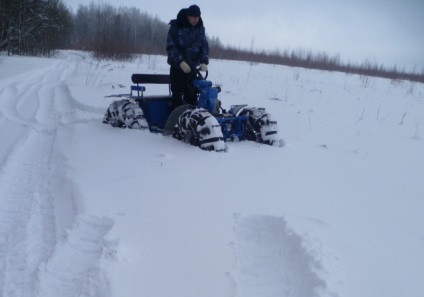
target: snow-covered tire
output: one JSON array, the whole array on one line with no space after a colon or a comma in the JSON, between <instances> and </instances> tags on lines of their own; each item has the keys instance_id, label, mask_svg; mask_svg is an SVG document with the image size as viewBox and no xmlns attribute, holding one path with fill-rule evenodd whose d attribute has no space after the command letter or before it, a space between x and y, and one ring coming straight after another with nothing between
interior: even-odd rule
<instances>
[{"instance_id":1,"label":"snow-covered tire","mask_svg":"<svg viewBox=\"0 0 424 297\"><path fill-rule=\"evenodd\" d=\"M213 151L225 151L225 144L220 124L218 122L207 110L198 108L194 109L189 109L182 113L177 122L173 130L173 137L199 147L204 150Z\"/></svg>"},{"instance_id":2,"label":"snow-covered tire","mask_svg":"<svg viewBox=\"0 0 424 297\"><path fill-rule=\"evenodd\" d=\"M271 116L264 108L248 107L243 107L237 115L248 117L246 128L246 139L250 140L265 144L272 145L278 144L282 141L278 137L278 129L277 122Z\"/></svg>"},{"instance_id":3,"label":"snow-covered tire","mask_svg":"<svg viewBox=\"0 0 424 297\"><path fill-rule=\"evenodd\" d=\"M139 105L127 99L123 99L111 103L109 107L104 116L103 123L112 125L114 127L136 129L148 129L148 124L143 112Z\"/></svg>"},{"instance_id":4,"label":"snow-covered tire","mask_svg":"<svg viewBox=\"0 0 424 297\"><path fill-rule=\"evenodd\" d=\"M167 136L172 135L173 133L174 128L177 123L180 116L186 111L190 109L192 110L194 108L193 105L187 104L176 107L172 112L171 112L166 122L164 130L164 135Z\"/></svg>"}]
</instances>

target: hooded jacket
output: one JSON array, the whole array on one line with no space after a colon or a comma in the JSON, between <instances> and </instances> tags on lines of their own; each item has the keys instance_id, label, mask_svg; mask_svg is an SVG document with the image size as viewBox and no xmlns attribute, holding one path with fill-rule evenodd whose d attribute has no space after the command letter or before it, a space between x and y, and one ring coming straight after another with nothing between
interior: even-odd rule
<instances>
[{"instance_id":1,"label":"hooded jacket","mask_svg":"<svg viewBox=\"0 0 424 297\"><path fill-rule=\"evenodd\" d=\"M166 48L168 55L167 61L170 66L180 69L179 64L183 61L187 62L193 69L202 63L209 64L209 48L202 19L201 17L195 27L189 23L187 16L187 9L182 9L178 14L176 19L170 21L170 27L168 32Z\"/></svg>"}]
</instances>

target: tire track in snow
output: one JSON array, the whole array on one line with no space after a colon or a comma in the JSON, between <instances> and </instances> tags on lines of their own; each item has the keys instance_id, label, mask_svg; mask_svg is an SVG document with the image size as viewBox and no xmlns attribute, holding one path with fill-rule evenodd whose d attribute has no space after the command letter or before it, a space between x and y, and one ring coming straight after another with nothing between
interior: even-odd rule
<instances>
[{"instance_id":1,"label":"tire track in snow","mask_svg":"<svg viewBox=\"0 0 424 297\"><path fill-rule=\"evenodd\" d=\"M63 297L84 296L105 296L108 290L100 284L90 285L90 280L94 274L96 279L101 272L97 269L93 268L99 259L102 253L103 237L111 228L113 224L112 220L105 218L100 218L92 216L78 216L74 224L66 241L57 247L56 252L50 260L40 271L40 286L38 292L38 296L43 297L55 297L59 296Z\"/></svg>"},{"instance_id":2,"label":"tire track in snow","mask_svg":"<svg viewBox=\"0 0 424 297\"><path fill-rule=\"evenodd\" d=\"M279 296L283 297L287 296L306 297L318 296L320 291L325 290L327 284L317 275L321 265L303 247L301 237L288 228L286 221L282 218L258 215L238 218L235 229L235 243L236 267L233 277L236 287L236 297Z\"/></svg>"},{"instance_id":3,"label":"tire track in snow","mask_svg":"<svg viewBox=\"0 0 424 297\"><path fill-rule=\"evenodd\" d=\"M48 185L48 178L40 179L41 176L47 177L49 173L48 162L49 154L52 144L52 135L32 133L20 149L16 149L6 164L6 173L2 174L0 185L0 192L2 199L2 204L0 212L3 219L0 223L1 227L0 244L0 258L2 259L0 284L2 284L3 296L30 296L32 290L34 275L37 271L38 263L30 263L28 256L38 250L51 248L55 242L45 242L41 236L30 241L28 235L34 234L34 226L29 223L41 214L33 209L38 199L42 198L46 200L47 207L52 205L50 196L39 197L41 193L45 192ZM55 233L54 220L44 224L47 228L42 230L46 238ZM43 254L37 255L41 261L48 257L48 252ZM54 209L50 207L43 211L52 214ZM41 221L48 218L44 212L43 217L38 217Z\"/></svg>"},{"instance_id":4,"label":"tire track in snow","mask_svg":"<svg viewBox=\"0 0 424 297\"><path fill-rule=\"evenodd\" d=\"M39 109L37 105L38 101L37 92L43 82L46 82L46 77L51 73L55 73L59 62L56 62L43 69L34 70L24 74L14 76L12 81L0 91L0 109L0 113L4 113L7 118L12 121L17 121L24 125L27 121L31 122L33 114ZM53 77L52 81L57 81L57 78Z\"/></svg>"},{"instance_id":5,"label":"tire track in snow","mask_svg":"<svg viewBox=\"0 0 424 297\"><path fill-rule=\"evenodd\" d=\"M19 147L23 143L27 137L28 131L21 125L17 125L11 122L5 118L0 118L0 137L1 141L0 150L0 176L2 171L4 171L5 163L11 153L15 147Z\"/></svg>"},{"instance_id":6,"label":"tire track in snow","mask_svg":"<svg viewBox=\"0 0 424 297\"><path fill-rule=\"evenodd\" d=\"M63 81L76 63L57 61L53 65L26 75L19 76L0 90L0 135L2 140L0 160L1 167L0 176L0 296L36 296L39 289L39 296L68 296L68 292L91 290L93 285L88 282L101 276L91 274L101 251L98 247L104 234L112 227L108 220L88 217L76 221L77 227L72 228L64 247L56 238L56 221L61 219L55 216L55 199L52 195L52 181L63 182L66 177L58 178L56 165L52 163L58 129L61 125L75 122L77 114L87 112L79 109ZM57 275L62 275L61 286L55 286ZM68 266L66 270L59 269ZM49 294L50 290L56 294Z\"/></svg>"},{"instance_id":7,"label":"tire track in snow","mask_svg":"<svg viewBox=\"0 0 424 297\"><path fill-rule=\"evenodd\" d=\"M11 86L6 86L0 94L0 110L4 117L11 122L26 126L26 125L30 124L32 120L25 119L25 117L18 112L17 105L20 101L15 99L21 96L15 84L9 85ZM31 104L32 106L35 104Z\"/></svg>"},{"instance_id":8,"label":"tire track in snow","mask_svg":"<svg viewBox=\"0 0 424 297\"><path fill-rule=\"evenodd\" d=\"M1 102L1 109L8 120L3 127L11 129L7 132L19 132L16 137L10 138L5 135L4 139L9 139L8 144L9 154L3 164L3 169L0 175L0 193L2 200L0 211L2 219L0 223L0 256L1 260L0 269L0 283L2 291L2 296L32 296L38 267L42 261L46 261L52 252L55 242L54 238L55 228L53 202L48 190L49 162L54 143L54 133L45 133L53 128L46 126L41 129L33 129L37 126L35 119L25 117L18 110L17 106L27 103L28 89L34 94L31 103L28 107L33 107L34 113L39 110L39 101L44 99L39 97L38 90L43 87L39 84L46 72L41 70L38 77L31 77L30 81L14 82L8 86L3 94ZM58 122L58 116L51 124ZM44 100L52 100L51 97ZM52 112L51 108L46 112Z\"/></svg>"}]
</instances>

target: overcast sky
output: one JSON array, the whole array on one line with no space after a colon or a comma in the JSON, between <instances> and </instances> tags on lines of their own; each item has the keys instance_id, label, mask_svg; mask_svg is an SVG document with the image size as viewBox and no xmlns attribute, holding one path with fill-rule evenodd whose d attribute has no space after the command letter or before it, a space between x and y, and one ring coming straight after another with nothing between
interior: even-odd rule
<instances>
[{"instance_id":1,"label":"overcast sky","mask_svg":"<svg viewBox=\"0 0 424 297\"><path fill-rule=\"evenodd\" d=\"M325 52L331 56L339 54L343 62L359 63L368 61L390 67L395 65L400 69L413 70L415 65L417 72L424 71L424 0L258 0L253 1L243 0L206 0L194 1L162 0L94 0L94 3L109 3L116 6L136 7L166 22L175 17L180 9L195 4L200 7L207 33L211 37L217 37L225 45L239 46L243 48L250 48L272 50L276 49L285 50L311 50L315 52ZM76 0L63 0L75 13L80 4L87 5L92 1Z\"/></svg>"}]
</instances>

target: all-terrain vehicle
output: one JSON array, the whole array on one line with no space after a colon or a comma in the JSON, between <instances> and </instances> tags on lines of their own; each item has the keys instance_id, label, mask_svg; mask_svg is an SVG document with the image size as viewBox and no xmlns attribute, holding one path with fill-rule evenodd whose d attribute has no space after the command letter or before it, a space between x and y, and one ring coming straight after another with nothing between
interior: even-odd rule
<instances>
[{"instance_id":1,"label":"all-terrain vehicle","mask_svg":"<svg viewBox=\"0 0 424 297\"><path fill-rule=\"evenodd\" d=\"M198 98L196 106L185 104L172 109L171 102L170 75L158 74L133 74L131 78L133 83L129 95L115 95L126 98L112 102L104 117L103 123L110 124L115 127L125 127L135 129L148 129L152 132L162 133L197 146L205 150L222 151L226 150L225 141L236 141L249 140L264 144L281 146L282 142L278 137L277 124L263 108L250 107L244 104L240 105L232 105L228 111L222 108L218 95L221 90L220 86L213 86L211 81L207 81L207 71L204 78L197 68L193 73L194 77L190 79L193 83L190 87L194 88ZM159 96L155 95L145 96L147 84L168 84L169 94Z\"/></svg>"}]
</instances>

